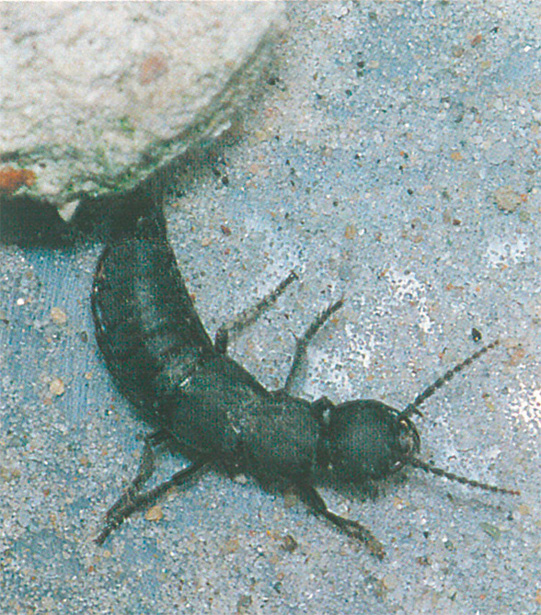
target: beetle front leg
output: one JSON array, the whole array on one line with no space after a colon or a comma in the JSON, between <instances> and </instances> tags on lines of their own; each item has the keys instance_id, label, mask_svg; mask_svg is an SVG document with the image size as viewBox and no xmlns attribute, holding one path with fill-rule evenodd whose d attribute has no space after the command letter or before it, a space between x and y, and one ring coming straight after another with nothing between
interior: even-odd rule
<instances>
[{"instance_id":1,"label":"beetle front leg","mask_svg":"<svg viewBox=\"0 0 541 615\"><path fill-rule=\"evenodd\" d=\"M298 485L300 496L307 506L317 515L321 515L327 519L337 527L348 535L365 544L371 553L382 560L386 553L382 545L367 528L355 521L344 518L328 510L326 503L316 489L310 485Z\"/></svg>"}]
</instances>

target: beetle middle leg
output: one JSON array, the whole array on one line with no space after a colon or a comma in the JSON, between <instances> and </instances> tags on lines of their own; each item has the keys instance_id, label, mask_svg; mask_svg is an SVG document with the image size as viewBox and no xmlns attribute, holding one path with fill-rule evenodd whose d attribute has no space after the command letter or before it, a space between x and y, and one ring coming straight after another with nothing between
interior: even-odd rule
<instances>
[{"instance_id":1,"label":"beetle middle leg","mask_svg":"<svg viewBox=\"0 0 541 615\"><path fill-rule=\"evenodd\" d=\"M220 354L226 354L230 334L235 334L241 331L245 327L253 323L263 311L273 304L293 281L298 280L297 272L291 271L289 275L272 291L264 297L254 306L244 310L230 321L220 326L215 336L215 349Z\"/></svg>"},{"instance_id":2,"label":"beetle middle leg","mask_svg":"<svg viewBox=\"0 0 541 615\"><path fill-rule=\"evenodd\" d=\"M381 559L386 555L382 545L367 528L355 521L339 516L328 509L326 503L318 492L313 486L306 484L298 485L299 492L302 499L309 508L317 515L323 516L346 534L365 544L371 553Z\"/></svg>"},{"instance_id":3,"label":"beetle middle leg","mask_svg":"<svg viewBox=\"0 0 541 615\"><path fill-rule=\"evenodd\" d=\"M344 305L344 299L343 297L325 309L312 323L301 337L297 339L295 354L291 365L289 373L284 384L283 391L289 393L294 380L299 372L305 359L308 346L314 336L317 332L334 313Z\"/></svg>"}]
</instances>

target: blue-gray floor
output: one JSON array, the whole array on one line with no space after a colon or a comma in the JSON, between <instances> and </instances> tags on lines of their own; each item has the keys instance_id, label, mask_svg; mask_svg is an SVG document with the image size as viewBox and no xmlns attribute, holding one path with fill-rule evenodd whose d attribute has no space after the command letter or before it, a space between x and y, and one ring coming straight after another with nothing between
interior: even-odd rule
<instances>
[{"instance_id":1,"label":"blue-gray floor","mask_svg":"<svg viewBox=\"0 0 541 615\"><path fill-rule=\"evenodd\" d=\"M167 212L170 239L208 332L276 285L294 267L303 274L270 311L233 343L232 353L266 385L279 388L286 374L296 338L317 312L344 293L347 304L315 339L297 393L312 398L325 394L332 399L376 398L402 408L444 371L478 348L471 331L478 328L485 343L499 337L501 344L429 400L417 422L423 439L423 456L439 466L484 481L521 489L521 497L493 495L410 470L399 480L386 483L375 501L323 488L330 507L369 526L388 551L383 563L309 513L293 498L266 494L250 480L233 482L211 473L146 515L136 515L100 549L92 542L107 510L136 470L145 430L112 385L95 345L89 306L89 291L100 244L73 251L0 247L0 590L3 613L211 613L342 614L435 613L470 614L539 613L541 608L540 559L541 342L539 149L541 145L540 54L537 3L368 2L295 3L291 10L292 30L260 101L244 118L244 137L224 151L224 162L197 178L182 197L181 175L171 174ZM158 478L170 475L182 461L163 457ZM288 550L288 534L299 546Z\"/></svg>"}]
</instances>

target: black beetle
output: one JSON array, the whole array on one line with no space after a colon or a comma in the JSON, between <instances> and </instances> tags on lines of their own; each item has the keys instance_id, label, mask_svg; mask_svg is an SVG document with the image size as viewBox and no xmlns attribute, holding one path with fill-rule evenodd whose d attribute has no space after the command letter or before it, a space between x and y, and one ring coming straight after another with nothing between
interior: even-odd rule
<instances>
[{"instance_id":1,"label":"black beetle","mask_svg":"<svg viewBox=\"0 0 541 615\"><path fill-rule=\"evenodd\" d=\"M98 345L122 393L135 405L138 415L158 430L147 439L138 476L107 514L105 527L96 539L99 544L134 511L152 503L173 485L179 485L210 464L225 470L231 477L240 472L252 475L264 486L275 482L296 487L301 498L313 512L324 517L346 533L366 544L372 553L383 558L383 547L366 527L331 512L314 486L316 474L328 472L338 482L362 483L382 479L407 465L482 489L514 495L518 492L481 483L435 468L418 458L420 436L410 417L426 399L454 375L496 344L489 344L445 374L401 412L375 400L355 400L336 405L325 397L312 403L289 393L309 343L320 327L344 304L342 299L328 307L298 340L292 365L283 388L272 392L263 387L251 374L226 354L229 334L254 320L297 276L292 272L273 293L229 324L220 328L213 344L199 318L166 238L165 223L162 215L139 216L129 231L118 233L104 250L97 267L92 290L92 307ZM146 492L139 491L154 469L151 444L163 442L190 460L190 464L166 482Z\"/></svg>"}]
</instances>

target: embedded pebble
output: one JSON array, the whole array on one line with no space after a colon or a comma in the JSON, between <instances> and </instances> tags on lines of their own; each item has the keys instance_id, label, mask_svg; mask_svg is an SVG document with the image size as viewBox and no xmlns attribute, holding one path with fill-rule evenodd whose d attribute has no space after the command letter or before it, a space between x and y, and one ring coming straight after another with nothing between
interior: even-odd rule
<instances>
[{"instance_id":1,"label":"embedded pebble","mask_svg":"<svg viewBox=\"0 0 541 615\"><path fill-rule=\"evenodd\" d=\"M68 318L65 312L61 309L57 307L53 307L51 310L50 315L53 322L58 325L62 325L66 324Z\"/></svg>"},{"instance_id":2,"label":"embedded pebble","mask_svg":"<svg viewBox=\"0 0 541 615\"><path fill-rule=\"evenodd\" d=\"M509 186L503 186L494 191L493 196L494 201L500 211L507 213L511 213L517 210L522 202L520 195Z\"/></svg>"},{"instance_id":3,"label":"embedded pebble","mask_svg":"<svg viewBox=\"0 0 541 615\"><path fill-rule=\"evenodd\" d=\"M503 164L505 162L511 157L512 151L510 144L506 141L497 141L488 148L485 154L487 160L490 164L497 165Z\"/></svg>"},{"instance_id":4,"label":"embedded pebble","mask_svg":"<svg viewBox=\"0 0 541 615\"><path fill-rule=\"evenodd\" d=\"M65 387L64 383L61 379L57 377L52 380L49 385L49 391L51 395L57 397L63 395L65 391Z\"/></svg>"}]
</instances>

